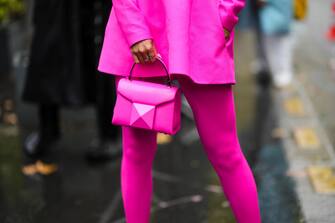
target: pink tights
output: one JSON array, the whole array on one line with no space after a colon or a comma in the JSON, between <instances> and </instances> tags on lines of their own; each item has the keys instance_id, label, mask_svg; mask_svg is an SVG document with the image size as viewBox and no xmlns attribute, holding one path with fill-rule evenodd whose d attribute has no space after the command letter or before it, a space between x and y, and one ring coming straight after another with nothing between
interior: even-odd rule
<instances>
[{"instance_id":1,"label":"pink tights","mask_svg":"<svg viewBox=\"0 0 335 223\"><path fill-rule=\"evenodd\" d=\"M256 185L250 168L241 150L238 139L235 120L234 99L232 88L230 85L199 85L186 78L177 79L181 85L182 90L193 111L197 128L203 145L208 158L219 177L223 191L229 201L237 222L242 223L260 223L261 221ZM153 188L152 181L152 167L157 147L156 140L156 133L149 131L126 127L122 127L123 143L123 153L121 175L122 192L126 218L127 223L148 223L150 220L150 213L152 193Z\"/></svg>"}]
</instances>

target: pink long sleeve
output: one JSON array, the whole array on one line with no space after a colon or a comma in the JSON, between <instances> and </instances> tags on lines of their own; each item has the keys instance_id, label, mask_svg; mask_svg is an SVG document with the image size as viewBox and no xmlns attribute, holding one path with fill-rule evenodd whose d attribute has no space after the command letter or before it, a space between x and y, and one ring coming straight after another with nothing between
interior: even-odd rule
<instances>
[{"instance_id":1,"label":"pink long sleeve","mask_svg":"<svg viewBox=\"0 0 335 223\"><path fill-rule=\"evenodd\" d=\"M237 23L238 21L238 13L244 8L245 4L245 0L220 0L219 5L219 11L221 19L222 24L224 28L231 32Z\"/></svg>"},{"instance_id":2,"label":"pink long sleeve","mask_svg":"<svg viewBox=\"0 0 335 223\"><path fill-rule=\"evenodd\" d=\"M148 26L146 22L145 17L139 8L137 4L136 0L114 0L113 5L116 17L119 24L127 39L129 46L131 46L135 43L145 39L151 39L152 37Z\"/></svg>"}]
</instances>

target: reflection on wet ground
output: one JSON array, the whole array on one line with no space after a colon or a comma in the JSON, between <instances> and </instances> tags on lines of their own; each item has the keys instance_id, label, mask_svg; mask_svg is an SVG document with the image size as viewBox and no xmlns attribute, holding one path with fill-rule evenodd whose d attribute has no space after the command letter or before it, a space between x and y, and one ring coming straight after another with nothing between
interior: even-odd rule
<instances>
[{"instance_id":1,"label":"reflection on wet ground","mask_svg":"<svg viewBox=\"0 0 335 223\"><path fill-rule=\"evenodd\" d=\"M119 166L119 161L105 165L95 166L88 165L83 158L83 151L85 144L78 145L77 140L83 136L79 134L71 137L73 141L63 140L53 152L53 158L45 158L49 162L57 163L60 171L50 176L35 175L30 177L23 176L20 169L22 161L18 143L16 138L8 137L2 141L1 178L2 185L1 190L1 218L6 222L74 222L78 221L85 222L123 222L123 213L120 193ZM184 147L177 138L171 144L160 147L155 163L154 174L155 192L153 202L152 218L153 222L179 222L183 221L192 222L222 222L233 222L233 217L229 208L229 204L225 201L216 176L205 156L198 141ZM191 123L184 124L191 128Z\"/></svg>"},{"instance_id":2,"label":"reflection on wet ground","mask_svg":"<svg viewBox=\"0 0 335 223\"><path fill-rule=\"evenodd\" d=\"M103 223L111 223L124 222L120 188L120 160L104 165L89 165L84 159L84 152L91 139L95 135L94 114L91 109L83 109L78 116L78 111L64 111L62 123L63 131L63 139L43 161L56 163L59 169L55 174L48 176L37 174L30 176L24 176L21 170L22 164L32 162L22 157L19 140L16 134L0 134L0 222L9 223L68 223L73 222L90 223L94 222ZM168 223L175 222L210 223L235 222L228 203L221 192L217 176L208 162L198 139L194 137L194 125L189 119L184 118L183 129L174 139L172 143L160 146L156 158L154 166L154 192L152 214L152 222ZM254 84L251 76L245 71L245 66L238 66L239 83L235 88L238 125L241 143L250 164L252 165L259 189L259 195L263 218L264 222L272 223L285 222L296 222L299 212L293 191L294 186L286 174L286 164L280 141L270 135L276 127L275 110L272 105L272 90L268 88L257 88ZM19 111L21 123L25 128L22 133L28 132L31 127L32 111L23 107ZM241 61L248 61L248 55L240 54ZM0 126L2 132L8 132L11 127ZM182 137L186 135L190 136L186 144ZM245 40L241 39L241 48Z\"/></svg>"}]
</instances>

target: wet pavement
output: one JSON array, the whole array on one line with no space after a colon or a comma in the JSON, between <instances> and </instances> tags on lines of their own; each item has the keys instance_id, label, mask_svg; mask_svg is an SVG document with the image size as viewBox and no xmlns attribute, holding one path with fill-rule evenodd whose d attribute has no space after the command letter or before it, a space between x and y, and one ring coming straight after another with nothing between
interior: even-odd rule
<instances>
[{"instance_id":1,"label":"wet pavement","mask_svg":"<svg viewBox=\"0 0 335 223\"><path fill-rule=\"evenodd\" d=\"M37 174L28 177L22 173L22 166L30 162L21 153L21 139L36 128L36 112L34 106L21 103L16 93L16 110L19 117L21 129L19 134L18 127L0 124L0 223L68 223L72 222L91 223L111 223L124 222L120 190L120 160L101 165L91 165L85 161L84 154L89 144L96 134L94 109L90 108L67 110L62 110L62 124L63 136L61 141L52 149L44 161L58 165L58 172L48 176ZM249 71L249 62L253 59L252 35L245 33L237 37L237 66L238 83L235 87L235 92L238 126L241 144L256 177L263 220L264 223L301 222L299 206L294 193L294 184L291 178L286 175L287 165L281 142L274 133L278 126L277 116L273 102L274 89L257 87ZM154 193L152 213L152 222L169 223L185 222L190 223L231 223L235 222L227 201L221 191L217 177L205 156L199 141L194 133L194 123L184 116L182 129L170 144L159 146L154 166ZM15 69L17 93L21 91L22 82L24 78L24 59ZM0 82L2 86L8 86L4 82Z\"/></svg>"},{"instance_id":2,"label":"wet pavement","mask_svg":"<svg viewBox=\"0 0 335 223\"><path fill-rule=\"evenodd\" d=\"M310 99L317 112L319 118L326 131L326 133L330 139L332 144L335 145L335 120L333 115L335 110L335 103L325 103L325 101L334 101L335 91L335 42L328 41L326 35L331 25L335 24L335 15L332 15L331 5L333 1L331 0L326 0L324 1L310 1L310 14L304 23L296 24L294 38L296 44L295 57L295 61L298 81L303 84Z\"/></svg>"}]
</instances>

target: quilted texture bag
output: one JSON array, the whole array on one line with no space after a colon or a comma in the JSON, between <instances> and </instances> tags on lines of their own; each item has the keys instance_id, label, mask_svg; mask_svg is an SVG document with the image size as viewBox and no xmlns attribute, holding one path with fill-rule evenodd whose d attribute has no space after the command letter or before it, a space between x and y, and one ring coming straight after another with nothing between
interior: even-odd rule
<instances>
[{"instance_id":1,"label":"quilted texture bag","mask_svg":"<svg viewBox=\"0 0 335 223\"><path fill-rule=\"evenodd\" d=\"M167 84L154 83L141 80L132 80L132 74L136 64L133 64L128 77L120 79L117 89L117 96L112 123L115 125L128 126L138 128L145 129L168 134L175 134L180 129L181 113L181 93L179 88L173 85L172 86L171 78L163 61L159 58L156 59L162 64L166 72L168 79Z\"/></svg>"}]
</instances>

